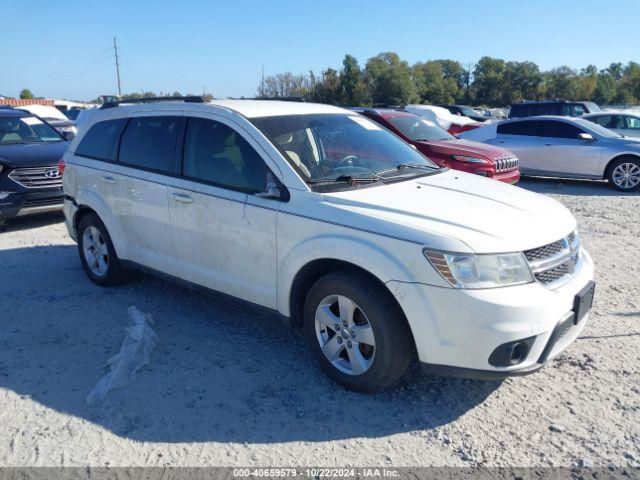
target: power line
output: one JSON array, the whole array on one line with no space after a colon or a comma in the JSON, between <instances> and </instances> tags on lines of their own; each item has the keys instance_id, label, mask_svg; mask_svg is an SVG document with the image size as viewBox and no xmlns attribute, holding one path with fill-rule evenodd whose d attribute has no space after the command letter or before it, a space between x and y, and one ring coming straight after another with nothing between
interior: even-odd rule
<instances>
[{"instance_id":1,"label":"power line","mask_svg":"<svg viewBox=\"0 0 640 480\"><path fill-rule=\"evenodd\" d=\"M63 65L71 63L75 63L81 60L101 54L105 55L104 52L111 51L112 47L106 47L81 56L73 57L64 60L60 60L52 63L37 65L28 66L28 67L22 70L19 70L15 73L25 73L31 71L40 70L44 70L57 67Z\"/></svg>"},{"instance_id":2,"label":"power line","mask_svg":"<svg viewBox=\"0 0 640 480\"><path fill-rule=\"evenodd\" d=\"M36 74L34 78L37 80L43 78L54 76L61 74L71 73L72 72L79 69L84 69L88 67L96 64L101 63L107 60L111 60L112 56L110 53L109 55L100 57L90 61L82 65L78 65L65 68L40 74ZM31 78L28 79L31 80Z\"/></svg>"},{"instance_id":3,"label":"power line","mask_svg":"<svg viewBox=\"0 0 640 480\"><path fill-rule=\"evenodd\" d=\"M41 78L33 80L29 80L29 83L34 83L36 84L40 82L45 82L54 79L56 80L61 78L65 78L73 76L84 75L84 74L100 70L107 68L112 68L114 63L110 62L106 64L92 68L86 70L68 73L52 77Z\"/></svg>"}]
</instances>

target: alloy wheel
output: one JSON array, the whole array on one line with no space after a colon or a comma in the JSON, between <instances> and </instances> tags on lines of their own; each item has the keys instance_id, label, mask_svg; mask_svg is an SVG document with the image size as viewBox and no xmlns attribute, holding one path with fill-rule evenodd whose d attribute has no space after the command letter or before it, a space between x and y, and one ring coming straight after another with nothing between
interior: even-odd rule
<instances>
[{"instance_id":1,"label":"alloy wheel","mask_svg":"<svg viewBox=\"0 0 640 480\"><path fill-rule=\"evenodd\" d=\"M89 226L84 231L82 244L85 261L92 273L100 277L106 275L109 265L109 258L108 249L104 239L100 231L94 226Z\"/></svg>"},{"instance_id":2,"label":"alloy wheel","mask_svg":"<svg viewBox=\"0 0 640 480\"><path fill-rule=\"evenodd\" d=\"M322 351L329 362L338 370L349 375L360 375L366 372L372 366L376 347L373 329L362 309L351 299L342 295L329 295L322 300L316 308L315 317L315 326L316 336Z\"/></svg>"},{"instance_id":3,"label":"alloy wheel","mask_svg":"<svg viewBox=\"0 0 640 480\"><path fill-rule=\"evenodd\" d=\"M625 189L631 189L640 184L640 167L634 163L626 162L627 163L622 163L616 166L612 173L612 179L616 186Z\"/></svg>"}]
</instances>

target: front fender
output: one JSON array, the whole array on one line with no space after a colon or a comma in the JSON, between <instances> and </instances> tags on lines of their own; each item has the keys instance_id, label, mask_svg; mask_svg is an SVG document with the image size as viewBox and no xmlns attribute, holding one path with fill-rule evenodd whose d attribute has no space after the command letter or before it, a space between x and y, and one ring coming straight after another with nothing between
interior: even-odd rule
<instances>
[{"instance_id":1,"label":"front fender","mask_svg":"<svg viewBox=\"0 0 640 480\"><path fill-rule=\"evenodd\" d=\"M277 307L279 312L286 316L290 316L290 297L293 283L297 274L306 265L313 261L323 259L344 261L355 265L367 271L384 283L393 280L413 281L413 276L407 264L391 254L390 249L386 249L377 244L365 239L352 237L344 234L328 234L309 239L297 245L286 253L280 264L278 272L277 291ZM407 243L407 248L420 248L413 244Z\"/></svg>"},{"instance_id":2,"label":"front fender","mask_svg":"<svg viewBox=\"0 0 640 480\"><path fill-rule=\"evenodd\" d=\"M76 192L75 201L80 208L85 207L92 209L99 217L107 229L118 258L123 259L129 258L126 246L125 238L112 210L96 193L90 190L81 189Z\"/></svg>"}]
</instances>

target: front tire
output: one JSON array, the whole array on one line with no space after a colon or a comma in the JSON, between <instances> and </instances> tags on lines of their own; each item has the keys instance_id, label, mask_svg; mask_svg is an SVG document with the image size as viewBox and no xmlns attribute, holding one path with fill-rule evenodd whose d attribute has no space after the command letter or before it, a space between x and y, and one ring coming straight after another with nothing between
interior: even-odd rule
<instances>
[{"instance_id":1,"label":"front tire","mask_svg":"<svg viewBox=\"0 0 640 480\"><path fill-rule=\"evenodd\" d=\"M623 191L636 191L640 186L640 160L628 157L619 159L613 162L609 169L608 178L609 182L618 190Z\"/></svg>"},{"instance_id":2,"label":"front tire","mask_svg":"<svg viewBox=\"0 0 640 480\"><path fill-rule=\"evenodd\" d=\"M404 375L413 357L414 345L409 328L402 312L387 291L367 275L349 270L343 270L330 273L319 279L311 288L304 303L303 318L305 335L314 356L326 373L343 387L362 392L371 392L392 385Z\"/></svg>"},{"instance_id":3,"label":"front tire","mask_svg":"<svg viewBox=\"0 0 640 480\"><path fill-rule=\"evenodd\" d=\"M81 261L86 273L93 282L104 287L120 285L126 281L128 276L126 271L118 259L107 229L97 215L91 213L83 217L79 223L78 228L78 245Z\"/></svg>"}]
</instances>

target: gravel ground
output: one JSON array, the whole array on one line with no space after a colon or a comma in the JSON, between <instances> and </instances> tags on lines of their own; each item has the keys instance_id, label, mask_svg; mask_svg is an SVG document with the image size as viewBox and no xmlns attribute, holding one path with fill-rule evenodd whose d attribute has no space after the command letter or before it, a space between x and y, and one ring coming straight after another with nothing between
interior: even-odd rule
<instances>
[{"instance_id":1,"label":"gravel ground","mask_svg":"<svg viewBox=\"0 0 640 480\"><path fill-rule=\"evenodd\" d=\"M415 371L398 387L370 396L344 391L328 380L310 360L300 334L274 315L142 275L126 286L106 290L90 284L81 267L75 246L68 237L59 215L17 220L0 231L0 466L100 466L247 465L506 466L638 466L640 457L640 194L621 195L603 184L525 180L520 186L555 197L571 209L578 219L583 241L595 259L597 287L594 309L582 336L567 352L535 375L493 382L427 377ZM105 372L103 365L120 347L130 304L153 315L160 342L150 361L128 388L112 391L103 403L88 405L85 397Z\"/></svg>"}]
</instances>

